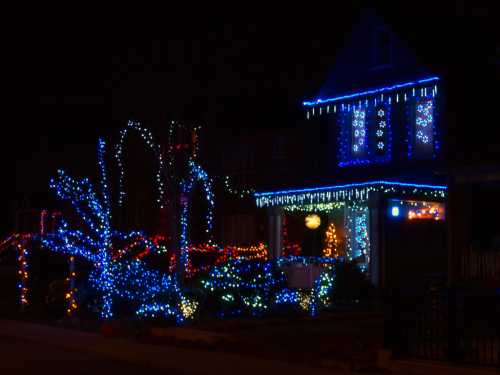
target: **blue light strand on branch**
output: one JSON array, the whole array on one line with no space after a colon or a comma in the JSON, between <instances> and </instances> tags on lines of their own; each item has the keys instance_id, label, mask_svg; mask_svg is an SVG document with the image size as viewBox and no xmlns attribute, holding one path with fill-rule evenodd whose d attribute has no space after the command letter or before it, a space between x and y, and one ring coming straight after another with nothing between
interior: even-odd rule
<instances>
[{"instance_id":1,"label":"blue light strand on branch","mask_svg":"<svg viewBox=\"0 0 500 375\"><path fill-rule=\"evenodd\" d=\"M294 189L271 192L260 192L255 193L257 207L285 206L343 201L366 201L372 192L381 192L386 194L393 193L397 193L405 195L421 195L443 199L446 197L446 193L447 187L442 185L414 184L410 183L380 180L376 181L346 184L302 189Z\"/></svg>"},{"instance_id":2,"label":"blue light strand on branch","mask_svg":"<svg viewBox=\"0 0 500 375\"><path fill-rule=\"evenodd\" d=\"M189 172L186 180L181 182L181 200L180 204L181 208L180 223L181 230L180 235L180 246L181 250L180 259L180 266L183 272L188 272L188 256L189 238L188 227L190 208L190 200L195 182L201 182L203 187L207 204L207 211L205 219L206 223L205 233L208 235L208 244L212 244L213 217L213 213L215 205L215 200L211 180L206 172L197 164L191 159L190 159L188 163Z\"/></svg>"},{"instance_id":3,"label":"blue light strand on branch","mask_svg":"<svg viewBox=\"0 0 500 375\"><path fill-rule=\"evenodd\" d=\"M57 178L51 180L50 186L55 190L58 197L64 200L68 200L86 226L89 234L76 230L70 230L66 222L62 222L56 236L42 239L43 245L54 251L59 251L74 256L82 256L93 263L99 279L102 303L101 317L107 319L112 317L113 278L110 270L112 235L110 220L111 216L109 197L109 190L105 157L105 143L102 139L98 141L98 157L101 191L99 196L95 191L92 185L87 178L79 180L72 178L60 170Z\"/></svg>"}]
</instances>

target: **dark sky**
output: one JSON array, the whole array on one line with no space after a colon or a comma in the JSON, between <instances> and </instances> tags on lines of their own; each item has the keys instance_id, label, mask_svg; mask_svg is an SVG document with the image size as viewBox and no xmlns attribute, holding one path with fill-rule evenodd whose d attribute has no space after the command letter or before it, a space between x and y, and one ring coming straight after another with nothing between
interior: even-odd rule
<instances>
[{"instance_id":1,"label":"dark sky","mask_svg":"<svg viewBox=\"0 0 500 375\"><path fill-rule=\"evenodd\" d=\"M100 9L30 9L12 13L4 34L3 55L6 62L4 92L7 96L0 156L3 161L5 198L0 203L3 212L13 206L13 200L45 192L48 179L57 167L72 168L76 174L88 174L90 162L95 158L95 143L98 135L111 136L130 118L142 119L148 126L158 129L172 119L202 121L212 132L235 131L251 132L256 128L283 127L301 120L300 102L316 95L342 45L366 2L341 2L327 8L305 4L296 10L284 5L281 9L259 8L255 5L241 4L233 9L200 9L194 4L183 12L171 9L140 11L133 9L125 15L115 10L105 12ZM422 1L408 6L395 2L377 6L377 10L409 39L428 45L427 57L434 55L439 66L439 38L453 38L455 43L475 43L459 40L462 36L485 35L496 29L490 21L495 13L489 2L440 2ZM435 32L440 34L428 43L420 40ZM436 24L435 31L428 26Z\"/></svg>"}]
</instances>

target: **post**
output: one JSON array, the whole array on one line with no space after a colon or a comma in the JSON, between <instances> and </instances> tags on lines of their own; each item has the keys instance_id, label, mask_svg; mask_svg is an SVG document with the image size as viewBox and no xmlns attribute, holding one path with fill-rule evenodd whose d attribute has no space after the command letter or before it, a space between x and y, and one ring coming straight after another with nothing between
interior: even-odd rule
<instances>
[{"instance_id":1,"label":"post","mask_svg":"<svg viewBox=\"0 0 500 375\"><path fill-rule=\"evenodd\" d=\"M268 211L269 235L270 258L278 257L282 255L283 241L282 214L282 210L279 208L273 208Z\"/></svg>"},{"instance_id":2,"label":"post","mask_svg":"<svg viewBox=\"0 0 500 375\"><path fill-rule=\"evenodd\" d=\"M380 197L378 192L372 192L368 201L369 215L369 226L370 248L370 261L369 266L370 280L375 287L380 287L380 274L381 270L380 267L381 263L380 250L380 237L381 233L380 216L383 212L380 207Z\"/></svg>"}]
</instances>

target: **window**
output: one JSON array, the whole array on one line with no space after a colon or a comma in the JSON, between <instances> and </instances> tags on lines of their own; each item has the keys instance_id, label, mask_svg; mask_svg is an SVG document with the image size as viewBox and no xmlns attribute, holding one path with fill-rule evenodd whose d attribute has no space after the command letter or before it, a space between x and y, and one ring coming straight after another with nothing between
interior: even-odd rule
<instances>
[{"instance_id":1,"label":"window","mask_svg":"<svg viewBox=\"0 0 500 375\"><path fill-rule=\"evenodd\" d=\"M339 156L339 166L343 166L376 163L385 163L390 161L391 157L391 149L390 104L387 102L380 102L373 105L369 104L364 104L354 107L346 108L341 115L341 126Z\"/></svg>"},{"instance_id":2,"label":"window","mask_svg":"<svg viewBox=\"0 0 500 375\"><path fill-rule=\"evenodd\" d=\"M374 121L374 125L371 140L371 145L373 152L375 159L386 158L390 158L391 143L390 142L390 105L379 105L375 107Z\"/></svg>"},{"instance_id":3,"label":"window","mask_svg":"<svg viewBox=\"0 0 500 375\"><path fill-rule=\"evenodd\" d=\"M352 147L351 150L353 157L357 158L360 157L365 156L367 148L367 140L366 111L363 109L355 109L352 111L351 130L351 143Z\"/></svg>"},{"instance_id":4,"label":"window","mask_svg":"<svg viewBox=\"0 0 500 375\"><path fill-rule=\"evenodd\" d=\"M434 156L435 146L435 107L434 98L425 97L421 97L413 101L411 121L412 128L410 132L409 152L409 156L417 159L426 158L431 158Z\"/></svg>"},{"instance_id":5,"label":"window","mask_svg":"<svg viewBox=\"0 0 500 375\"><path fill-rule=\"evenodd\" d=\"M441 221L445 219L445 208L444 204L439 202L419 201L393 199L389 199L388 204L389 216L394 219L417 220L428 220Z\"/></svg>"}]
</instances>

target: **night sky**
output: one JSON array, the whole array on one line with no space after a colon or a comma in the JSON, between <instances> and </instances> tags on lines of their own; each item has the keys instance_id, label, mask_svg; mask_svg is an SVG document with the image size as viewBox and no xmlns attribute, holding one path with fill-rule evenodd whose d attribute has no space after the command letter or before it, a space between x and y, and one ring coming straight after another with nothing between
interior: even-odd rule
<instances>
[{"instance_id":1,"label":"night sky","mask_svg":"<svg viewBox=\"0 0 500 375\"><path fill-rule=\"evenodd\" d=\"M58 167L66 168L78 175L92 174L97 136L114 136L129 118L141 120L150 128L159 129L172 119L198 121L214 132L250 132L261 129L291 126L302 119L299 105L303 99L315 97L365 3L357 1L325 8L303 6L299 9L243 8L204 11L193 4L189 11L163 10L134 11L125 15L115 10L105 13L95 9L31 9L30 13L13 11L4 33L5 90L6 97L1 151L4 197L0 202L3 215L0 225L0 235L8 230L12 219L11 209L29 196L33 205L42 204L48 191L48 180ZM403 38L412 44L426 46L422 59L442 70L449 61L441 59L443 43L466 48L479 48L495 34L494 9L490 2L479 3L449 2L437 5L434 0L397 5L393 4L377 5L377 9ZM468 57L460 56L460 63Z\"/></svg>"}]
</instances>

